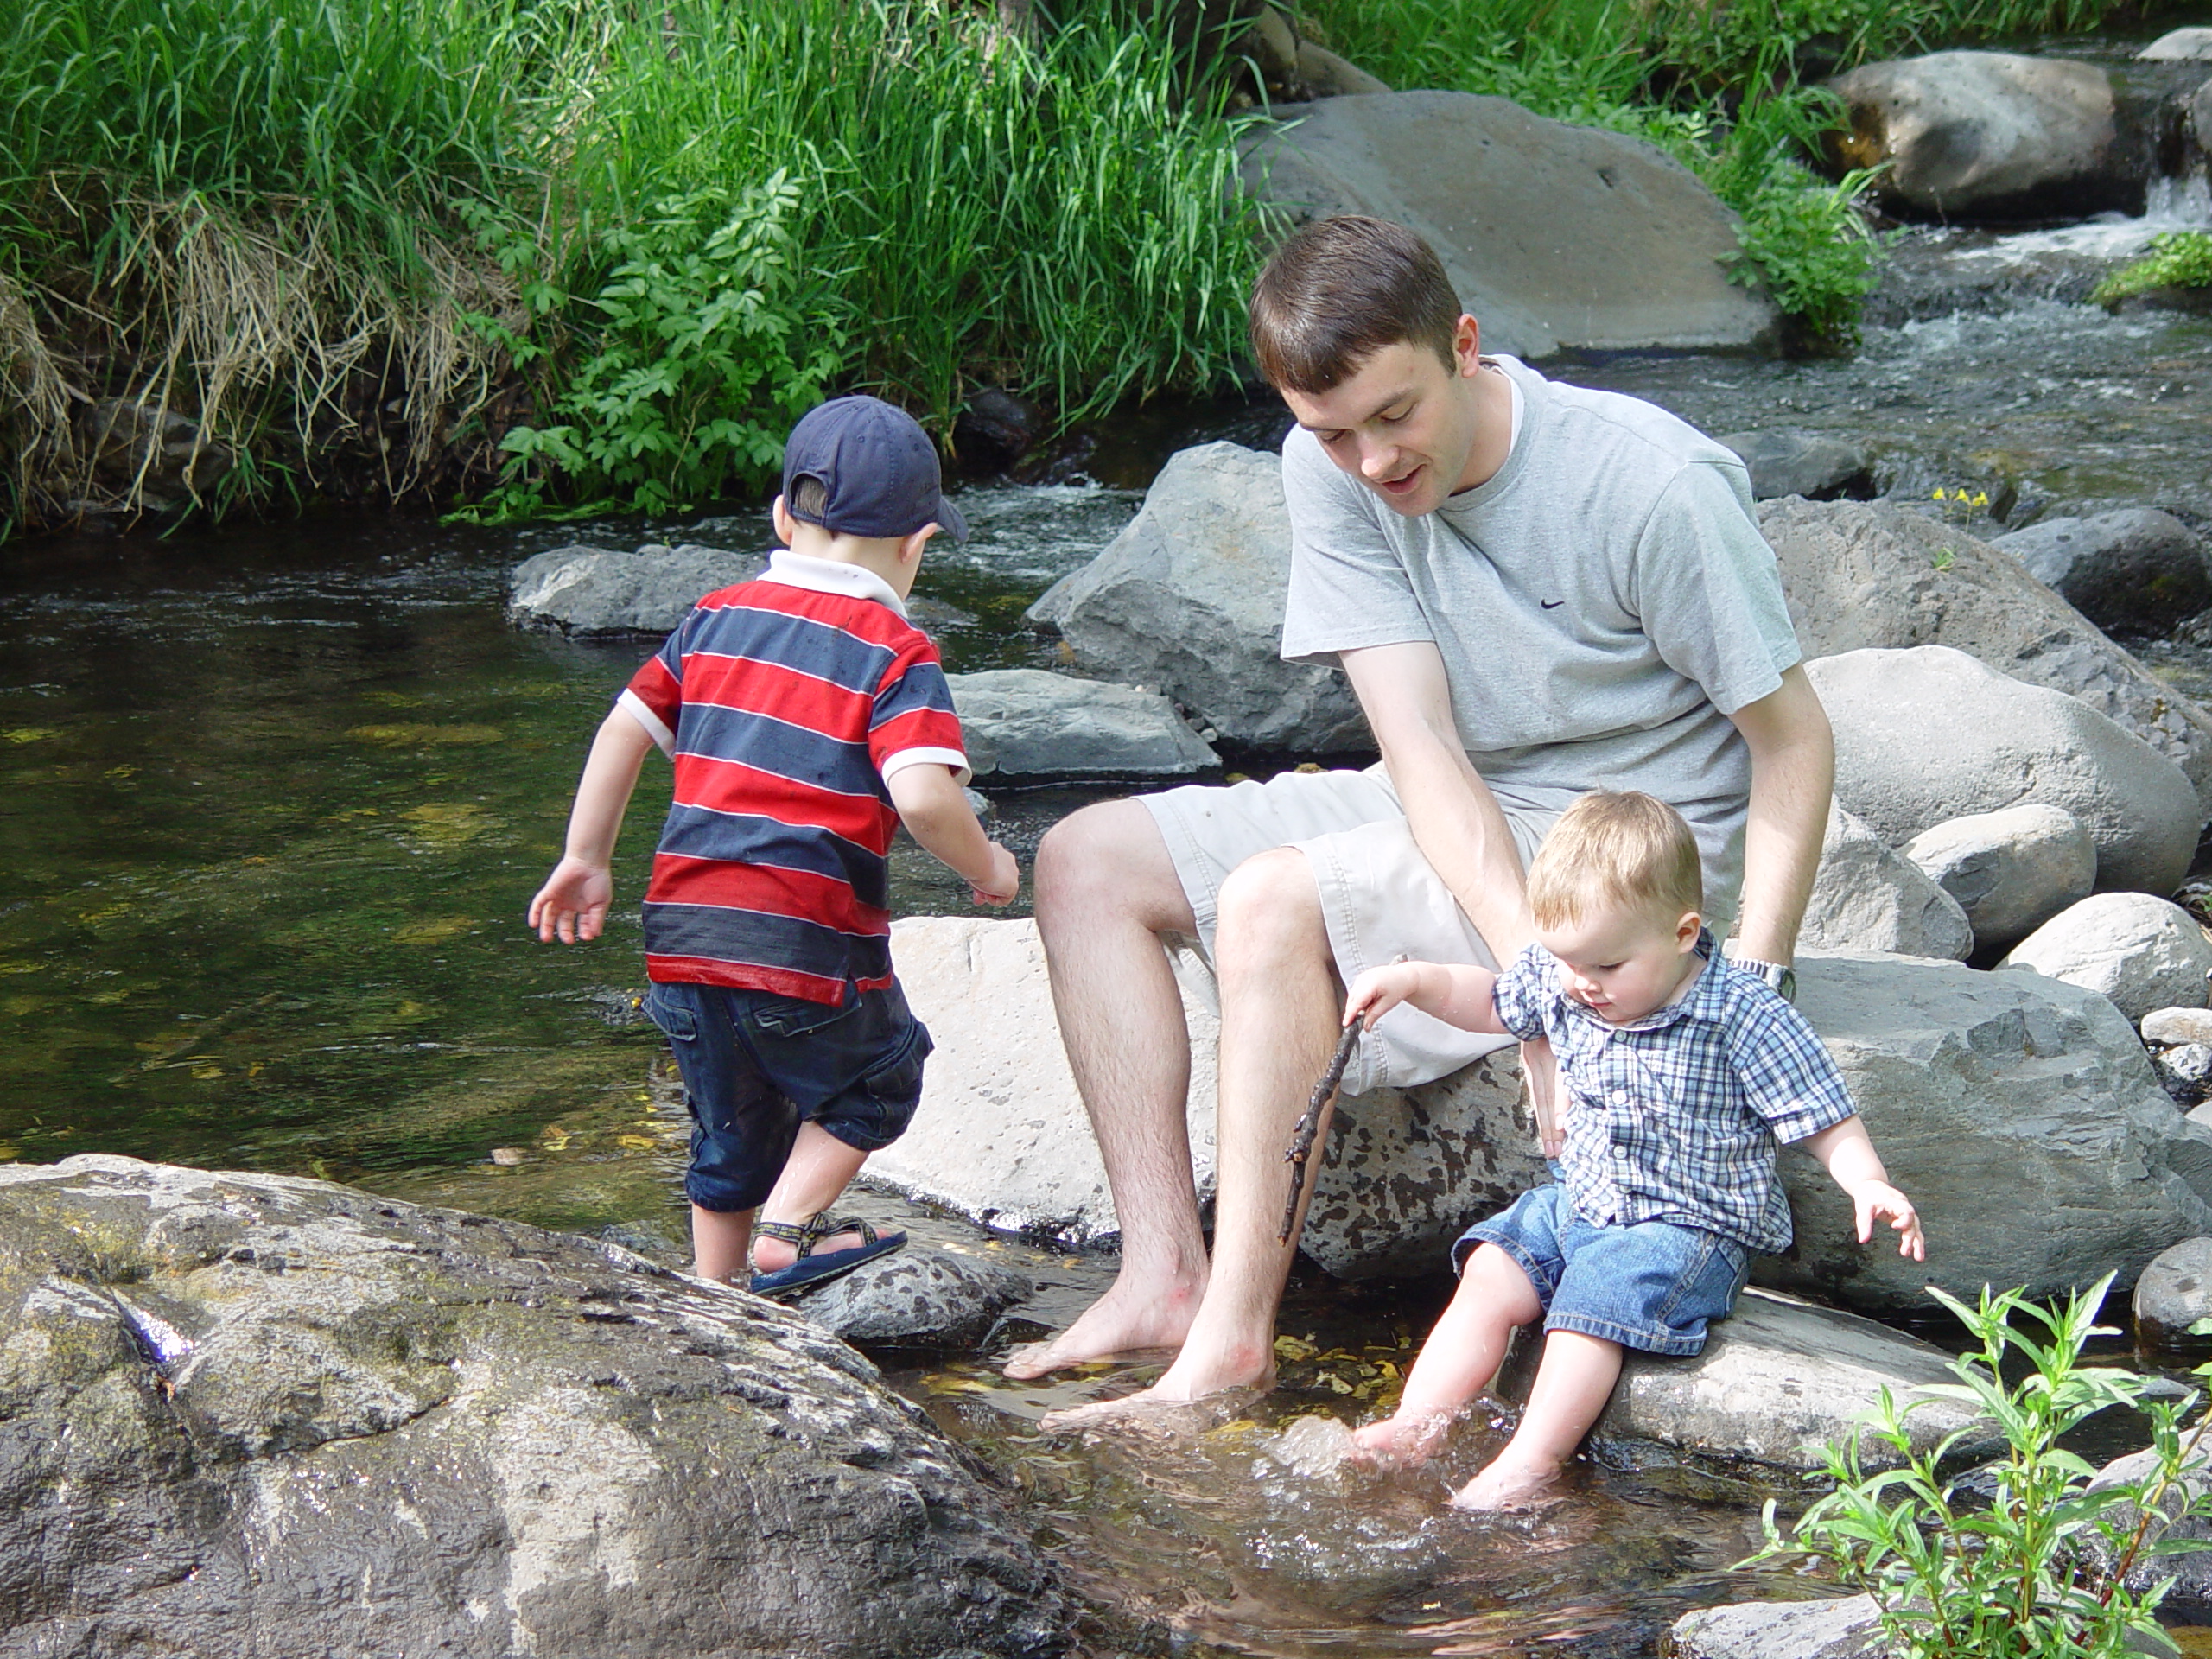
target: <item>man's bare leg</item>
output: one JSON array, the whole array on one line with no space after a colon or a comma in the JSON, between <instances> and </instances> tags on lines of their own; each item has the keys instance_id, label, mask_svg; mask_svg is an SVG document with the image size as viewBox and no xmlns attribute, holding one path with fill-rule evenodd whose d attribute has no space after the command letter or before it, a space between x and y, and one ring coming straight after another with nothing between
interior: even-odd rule
<instances>
[{"instance_id":1,"label":"man's bare leg","mask_svg":"<svg viewBox=\"0 0 2212 1659\"><path fill-rule=\"evenodd\" d=\"M1137 1395L1061 1414L1047 1423L1079 1421L1198 1399L1228 1389L1271 1384L1274 1317L1294 1248L1277 1242L1289 1176L1282 1150L1334 1044L1342 1007L1313 871L1304 855L1287 848L1257 855L1231 873L1220 894L1216 955L1222 1002L1214 1261L1203 1300L1176 1360L1152 1388Z\"/></svg>"},{"instance_id":2,"label":"man's bare leg","mask_svg":"<svg viewBox=\"0 0 2212 1659\"><path fill-rule=\"evenodd\" d=\"M1452 1497L1454 1507L1479 1510L1513 1508L1543 1496L1556 1482L1561 1470L1603 1411L1621 1370L1621 1345L1570 1330L1554 1330L1548 1335L1537 1375L1520 1426L1503 1452Z\"/></svg>"},{"instance_id":3,"label":"man's bare leg","mask_svg":"<svg viewBox=\"0 0 2212 1659\"><path fill-rule=\"evenodd\" d=\"M1021 1380L1133 1350L1174 1347L1182 1342L1207 1281L1207 1263L1193 1181L1185 1116L1189 1084L1189 1037L1180 996L1160 935L1196 932L1196 922L1151 812L1127 799L1087 808L1053 827L1040 844L1033 867L1036 918L1047 957L1059 1031L1108 1173L1122 1235L1122 1264L1114 1287L1063 1333L1015 1351L1004 1370Z\"/></svg>"}]
</instances>

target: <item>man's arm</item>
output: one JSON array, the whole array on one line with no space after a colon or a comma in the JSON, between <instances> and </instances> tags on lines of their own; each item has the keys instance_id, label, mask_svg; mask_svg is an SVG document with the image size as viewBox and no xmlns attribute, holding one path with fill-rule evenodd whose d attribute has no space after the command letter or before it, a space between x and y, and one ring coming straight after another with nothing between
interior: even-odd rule
<instances>
[{"instance_id":1,"label":"man's arm","mask_svg":"<svg viewBox=\"0 0 2212 1659\"><path fill-rule=\"evenodd\" d=\"M564 944L593 939L600 936L613 897L610 858L645 753L655 747L655 740L632 715L619 706L607 716L597 734L580 782L569 820L564 855L530 906L527 923L547 943L557 935Z\"/></svg>"},{"instance_id":2,"label":"man's arm","mask_svg":"<svg viewBox=\"0 0 2212 1659\"><path fill-rule=\"evenodd\" d=\"M1730 953L1738 957L1786 965L1792 962L1798 932L1819 863L1833 790L1834 747L1830 724L1801 664L1784 671L1782 685L1769 696L1738 709L1730 716L1750 748L1752 772L1745 837L1739 925Z\"/></svg>"}]
</instances>

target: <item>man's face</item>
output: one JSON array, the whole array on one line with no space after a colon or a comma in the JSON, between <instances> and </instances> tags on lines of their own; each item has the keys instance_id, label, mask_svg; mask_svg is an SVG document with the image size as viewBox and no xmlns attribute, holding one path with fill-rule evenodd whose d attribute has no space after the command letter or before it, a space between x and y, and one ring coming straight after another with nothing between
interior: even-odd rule
<instances>
[{"instance_id":1,"label":"man's face","mask_svg":"<svg viewBox=\"0 0 2212 1659\"><path fill-rule=\"evenodd\" d=\"M1476 447L1478 402L1474 378L1480 366L1474 320L1462 316L1455 345L1455 364L1448 368L1433 350L1402 341L1381 348L1364 360L1354 373L1329 391L1313 395L1285 389L1281 395L1299 424L1316 435L1333 463L1372 489L1391 509L1408 518L1432 512L1462 486Z\"/></svg>"}]
</instances>

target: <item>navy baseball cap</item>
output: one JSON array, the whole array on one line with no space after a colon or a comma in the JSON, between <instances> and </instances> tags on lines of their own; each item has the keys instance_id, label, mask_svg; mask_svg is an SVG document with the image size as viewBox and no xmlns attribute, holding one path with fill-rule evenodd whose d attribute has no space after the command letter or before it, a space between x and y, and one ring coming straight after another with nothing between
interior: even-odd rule
<instances>
[{"instance_id":1,"label":"navy baseball cap","mask_svg":"<svg viewBox=\"0 0 2212 1659\"><path fill-rule=\"evenodd\" d=\"M959 543L970 534L963 516L942 497L938 457L932 442L910 415L876 397L856 394L823 403L800 419L786 442L782 489L787 510L831 531L871 537L905 537L934 522ZM792 505L795 483L809 476L820 481L827 493L823 507L817 515L799 514Z\"/></svg>"}]
</instances>

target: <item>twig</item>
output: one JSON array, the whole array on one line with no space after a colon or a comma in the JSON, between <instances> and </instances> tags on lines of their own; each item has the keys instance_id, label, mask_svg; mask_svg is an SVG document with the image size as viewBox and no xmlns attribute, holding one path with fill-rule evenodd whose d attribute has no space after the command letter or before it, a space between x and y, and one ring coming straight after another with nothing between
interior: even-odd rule
<instances>
[{"instance_id":1,"label":"twig","mask_svg":"<svg viewBox=\"0 0 2212 1659\"><path fill-rule=\"evenodd\" d=\"M1338 1089L1350 1057L1362 1033L1362 1022L1356 1020L1346 1027L1329 1063L1314 1088L1306 1109L1296 1125L1283 1160L1292 1166L1292 1179L1278 1243L1288 1244L1298 1224L1298 1205L1306 1179L1306 1166L1319 1131L1322 1116Z\"/></svg>"}]
</instances>

